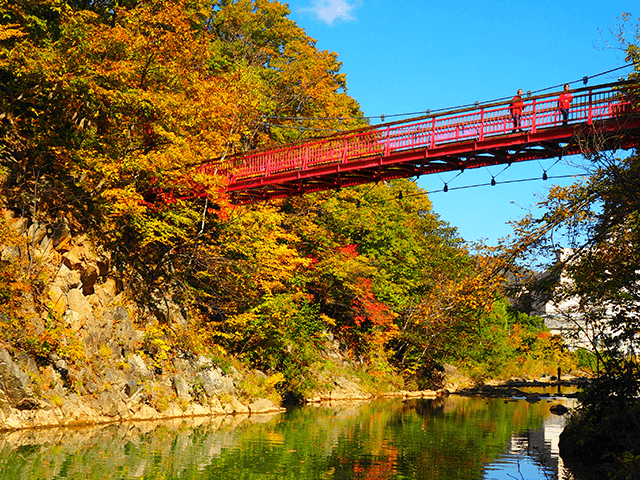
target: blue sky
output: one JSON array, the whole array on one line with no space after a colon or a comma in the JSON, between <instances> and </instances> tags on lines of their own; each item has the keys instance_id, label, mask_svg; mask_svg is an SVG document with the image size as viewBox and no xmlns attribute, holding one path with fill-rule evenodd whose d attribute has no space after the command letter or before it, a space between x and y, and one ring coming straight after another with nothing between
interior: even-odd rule
<instances>
[{"instance_id":1,"label":"blue sky","mask_svg":"<svg viewBox=\"0 0 640 480\"><path fill-rule=\"evenodd\" d=\"M624 54L617 46L612 30L624 11L640 17L639 2L619 2L585 0L520 2L497 0L489 2L468 1L380 0L290 0L291 17L316 41L319 49L337 52L347 77L348 93L358 101L366 116L391 115L447 108L514 95L517 89L534 91L595 75L625 65ZM541 178L545 170L550 177L584 172L579 168L547 160L514 165L500 174L502 166L466 171L455 179L456 173L424 176L417 181L420 186L429 191L435 212L458 229L463 238L470 241L485 239L490 245L512 232L507 222L521 217L542 198L552 183L565 184L570 180L553 180L518 183L501 183L521 178ZM589 84L612 82L629 70L623 70L591 80ZM454 187L489 183L494 175L498 185L455 190ZM447 193L440 192L445 182L450 186Z\"/></svg>"}]
</instances>

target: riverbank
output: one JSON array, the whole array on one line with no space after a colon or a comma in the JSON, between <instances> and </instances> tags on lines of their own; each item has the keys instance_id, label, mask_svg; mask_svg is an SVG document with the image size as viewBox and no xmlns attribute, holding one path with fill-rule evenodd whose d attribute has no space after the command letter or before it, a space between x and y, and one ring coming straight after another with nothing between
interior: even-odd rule
<instances>
[{"instance_id":1,"label":"riverbank","mask_svg":"<svg viewBox=\"0 0 640 480\"><path fill-rule=\"evenodd\" d=\"M496 468L504 469L516 476L518 468L544 452L550 468L557 464L557 454L550 451L549 434L557 436L564 419L550 415L546 403L530 404L524 401L505 402L499 399L483 399L452 395L429 401L391 399L322 403L288 410L287 414L237 415L125 423L87 428L58 428L10 432L0 435L0 478L22 479L39 478L192 478L282 478L293 472L298 479L339 478L393 478L410 471L416 472L414 478L434 480L476 480ZM525 478L542 480L551 476L534 476L529 469ZM503 454L508 449L518 457ZM438 469L424 468L437 463Z\"/></svg>"},{"instance_id":2,"label":"riverbank","mask_svg":"<svg viewBox=\"0 0 640 480\"><path fill-rule=\"evenodd\" d=\"M40 428L87 426L138 421L165 421L178 418L219 417L238 415L260 415L284 411L276 384L282 380L281 374L248 369L243 363L194 345L190 313L174 297L149 295L141 299L109 252L95 246L86 235L74 236L65 220L50 224L31 222L4 209L4 221L13 232L0 247L0 260L5 266L26 272L30 270L43 280L36 288L12 288L10 301L14 308L13 313L0 315L0 431ZM316 372L318 386L305 403L365 400L373 398L377 392L396 389L363 384L355 365L343 356L339 344L328 336L324 353L326 366ZM390 396L435 397L437 392L399 392ZM184 339L180 349L168 346L166 332Z\"/></svg>"},{"instance_id":3,"label":"riverbank","mask_svg":"<svg viewBox=\"0 0 640 480\"><path fill-rule=\"evenodd\" d=\"M570 374L559 380L543 378L530 380L524 379L512 379L505 381L491 381L476 387L462 389L454 393L465 396L490 397L525 397L529 399L541 398L553 396L560 396L570 398L578 398L579 394L577 391L569 393L562 393L562 388L572 387L577 390L584 387L590 383L590 376L583 372L576 372L576 374ZM541 393L530 390L535 388L550 389L557 389L557 392L551 393L547 392ZM522 390L525 387L526 391Z\"/></svg>"},{"instance_id":4,"label":"riverbank","mask_svg":"<svg viewBox=\"0 0 640 480\"><path fill-rule=\"evenodd\" d=\"M166 384L167 378L160 378L155 382L149 379L133 394L127 395L131 387L128 383L119 388L113 387L94 394L79 395L60 385L53 389L55 393L37 397L30 387L33 377L22 371L19 365L12 360L7 351L0 349L0 397L3 401L3 406L0 410L0 431L10 431L40 428L96 426L141 421L164 421L202 417L251 416L285 412L284 408L270 400L263 398L248 401L235 393L236 384L243 379L224 375L218 368L201 369L206 363L206 359L197 359L196 364L200 366L200 372L196 377L202 386L202 394L197 402L175 379L187 377L185 373L173 375L174 400L166 399L162 408L156 408L151 403L159 404L152 394ZM583 376L570 376L560 381L548 379L514 379L504 382L492 381L479 386L452 391L446 389L411 391L403 390L373 393L365 392L358 384L343 377L338 377L332 390L321 392L305 401L308 405L369 401L376 398L431 399L451 395L478 397L525 398L529 401L536 401L553 396L576 398L578 393L545 393L525 392L520 388L579 387L589 380ZM144 364L142 358L133 356L139 367ZM226 388L226 393L220 394L220 388Z\"/></svg>"},{"instance_id":5,"label":"riverbank","mask_svg":"<svg viewBox=\"0 0 640 480\"><path fill-rule=\"evenodd\" d=\"M50 224L32 222L5 209L4 222L12 232L0 247L0 262L9 267L42 279L28 289L12 283L9 300L15 311L0 316L0 429L5 431L34 428L79 426L194 417L265 414L283 411L280 394L276 387L282 380L282 373L255 370L195 338L192 316L179 299L179 290L168 285L165 296L147 292L138 293L128 273L119 266L110 253L93 244L86 235L74 236L64 219ZM474 382L449 365L443 365L441 390L408 390L400 378L388 373L367 376L363 366L327 331L318 354L322 361L307 373L313 376L308 396L296 400L311 404L326 402L366 400L381 396L409 398L432 398L475 388ZM169 335L173 338L172 347L168 342Z\"/></svg>"}]
</instances>

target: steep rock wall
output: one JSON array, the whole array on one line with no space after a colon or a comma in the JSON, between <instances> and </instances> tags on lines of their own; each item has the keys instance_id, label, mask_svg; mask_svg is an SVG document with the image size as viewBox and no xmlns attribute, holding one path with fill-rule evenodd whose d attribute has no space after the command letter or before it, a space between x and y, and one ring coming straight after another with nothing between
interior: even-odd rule
<instances>
[{"instance_id":1,"label":"steep rock wall","mask_svg":"<svg viewBox=\"0 0 640 480\"><path fill-rule=\"evenodd\" d=\"M131 300L121 275L113 268L109 254L94 247L86 236L73 237L64 219L47 225L16 217L5 211L4 220L15 234L14 241L0 246L0 261L36 271L43 280L38 296L27 290L13 293L21 296L16 314L30 334L27 339L31 348L26 350L5 338L0 339L0 430L52 426L66 426L207 415L251 414L282 411L280 407L265 399L239 399L237 387L243 375L231 367L224 371L210 358L186 351L176 352L162 365L144 351L145 332L141 326L159 320L142 316L137 304ZM157 301L159 312L165 319L185 327L188 323L179 306L170 301ZM56 322L57 348L50 346L51 325ZM15 318L9 311L0 320L8 329Z\"/></svg>"}]
</instances>

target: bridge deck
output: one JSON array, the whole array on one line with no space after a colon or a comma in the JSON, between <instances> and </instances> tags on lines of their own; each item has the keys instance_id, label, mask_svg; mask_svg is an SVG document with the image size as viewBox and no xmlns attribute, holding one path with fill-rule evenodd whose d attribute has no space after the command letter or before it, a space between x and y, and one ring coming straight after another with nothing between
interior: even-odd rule
<instances>
[{"instance_id":1,"label":"bridge deck","mask_svg":"<svg viewBox=\"0 0 640 480\"><path fill-rule=\"evenodd\" d=\"M236 203L244 203L397 178L418 176L433 173L562 156L587 152L640 146L640 118L629 93L635 86L626 81L573 90L573 98L566 126L558 107L558 93L525 98L521 125L522 131L514 131L509 102L496 103L376 126L323 138L233 156L200 167L201 172L228 175L229 181L227 189Z\"/></svg>"}]
</instances>

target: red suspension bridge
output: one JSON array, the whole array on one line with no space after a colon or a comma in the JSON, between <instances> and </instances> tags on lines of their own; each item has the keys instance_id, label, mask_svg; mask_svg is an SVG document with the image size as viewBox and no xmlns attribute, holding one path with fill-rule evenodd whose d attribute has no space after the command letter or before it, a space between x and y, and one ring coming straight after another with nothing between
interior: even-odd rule
<instances>
[{"instance_id":1,"label":"red suspension bridge","mask_svg":"<svg viewBox=\"0 0 640 480\"><path fill-rule=\"evenodd\" d=\"M558 106L558 93L525 97L520 130L514 128L509 101L475 106L346 132L327 137L232 156L198 167L201 172L228 176L227 190L235 203L243 204L258 201L399 178L413 177L429 174L599 151L640 147L640 108L634 94L637 84L625 81L571 90L572 99L566 124Z\"/></svg>"}]
</instances>

